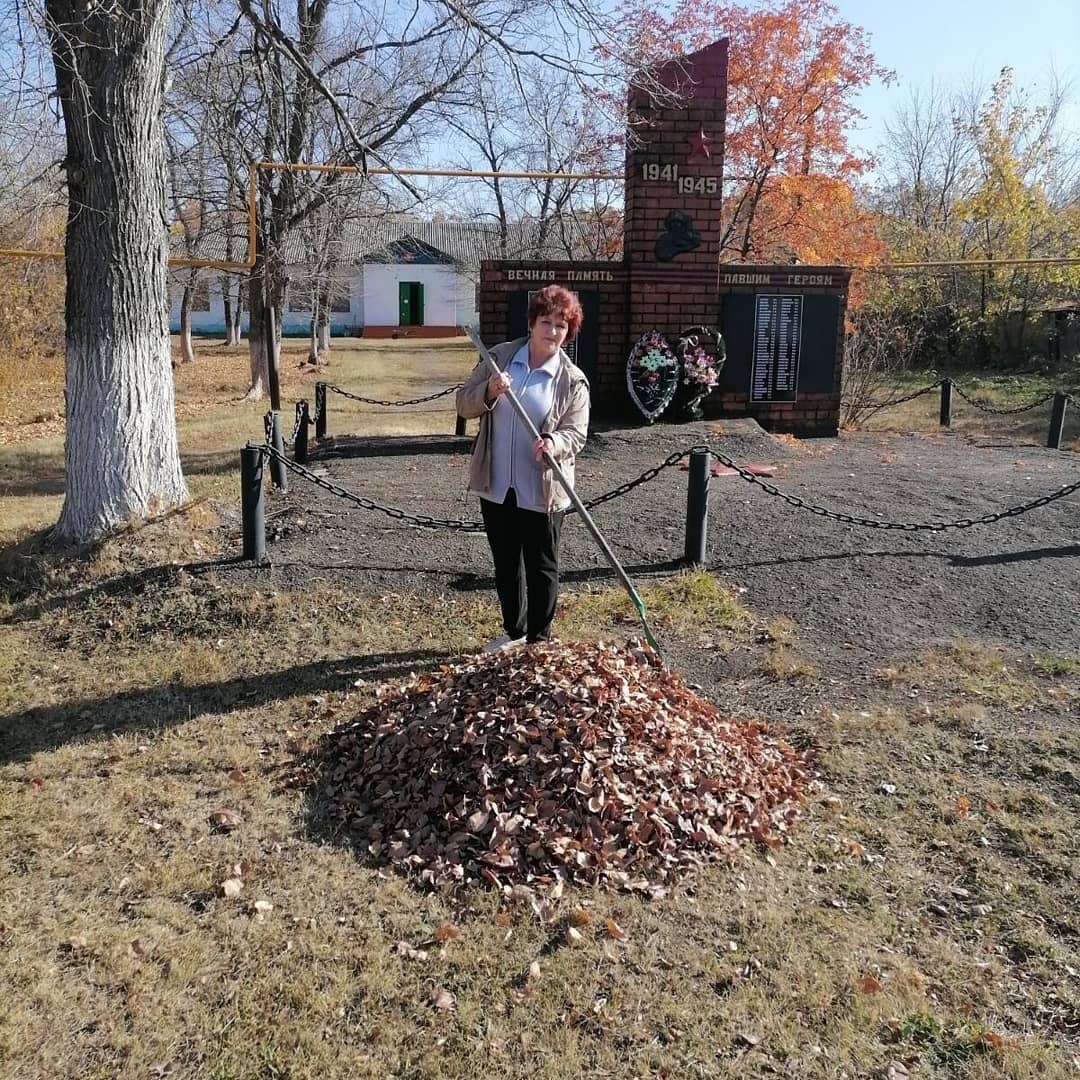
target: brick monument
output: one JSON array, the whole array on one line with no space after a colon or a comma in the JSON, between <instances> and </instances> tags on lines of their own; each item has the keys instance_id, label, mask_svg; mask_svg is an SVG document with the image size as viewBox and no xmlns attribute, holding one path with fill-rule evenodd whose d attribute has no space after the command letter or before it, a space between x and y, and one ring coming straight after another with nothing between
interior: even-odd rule
<instances>
[{"instance_id":1,"label":"brick monument","mask_svg":"<svg viewBox=\"0 0 1080 1080\"><path fill-rule=\"evenodd\" d=\"M680 106L659 106L640 88L630 89L631 128L626 158L623 258L618 261L576 262L485 261L481 267L480 333L490 343L525 334L528 294L546 283L562 284L578 293L586 316L574 356L591 381L594 414L627 416L632 409L626 386L625 364L632 345L646 332L659 329L673 341L683 329L700 324L721 329L728 356L717 387L702 403L707 417L753 416L767 429L810 435L835 435L838 429L843 332L849 271L841 267L795 266L753 266L720 262L722 174L727 86L727 39L656 69L656 77L679 92Z\"/></svg>"}]
</instances>

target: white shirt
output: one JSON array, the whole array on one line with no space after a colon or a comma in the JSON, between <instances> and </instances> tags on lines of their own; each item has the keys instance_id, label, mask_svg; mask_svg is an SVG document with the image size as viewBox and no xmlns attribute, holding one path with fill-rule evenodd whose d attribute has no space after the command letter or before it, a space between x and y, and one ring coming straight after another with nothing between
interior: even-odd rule
<instances>
[{"instance_id":1,"label":"white shirt","mask_svg":"<svg viewBox=\"0 0 1080 1080\"><path fill-rule=\"evenodd\" d=\"M532 447L533 440L504 394L498 398L490 416L492 427L492 467L489 500L498 504L504 503L509 488L515 489L518 508L546 513L548 509L542 486L542 472L546 465L536 460ZM530 369L527 343L519 349L505 369L513 391L536 428L541 432L554 404L555 380L559 370L561 357L558 352L540 367Z\"/></svg>"}]
</instances>

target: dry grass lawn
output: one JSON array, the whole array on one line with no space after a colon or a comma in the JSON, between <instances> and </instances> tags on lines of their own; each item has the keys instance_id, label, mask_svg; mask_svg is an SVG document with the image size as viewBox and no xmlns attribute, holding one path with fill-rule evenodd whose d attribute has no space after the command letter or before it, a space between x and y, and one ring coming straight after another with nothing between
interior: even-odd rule
<instances>
[{"instance_id":1,"label":"dry grass lawn","mask_svg":"<svg viewBox=\"0 0 1080 1080\"><path fill-rule=\"evenodd\" d=\"M354 596L327 585L319 593L249 592L215 564L223 547L218 509L236 504L236 449L260 432L262 405L243 402L245 355L205 345L197 364L177 371L181 442L195 503L189 510L114 538L84 560L43 555L33 535L58 512L62 476L59 432L11 440L33 414L4 405L0 468L0 1075L7 1077L546 1077L1053 1078L1080 1071L1080 725L1080 659L1074 654L1027 656L963 642L880 671L867 700L785 720L779 730L815 752L821 778L788 847L752 854L660 902L571 890L551 924L485 890L422 893L319 830L315 793L290 779L319 736L365 702L379 683L459 654L496 627L494 600L483 594ZM764 626L720 583L700 572L654 583L645 601L668 635L725 637L756 649L760 675L779 681L819 677L799 656L799 627L785 622ZM415 396L461 380L470 362L460 345L345 347L336 342L327 379L376 397ZM560 625L567 636L626 635L627 604L617 591L593 588L568 595ZM400 417L333 403L342 431L391 431ZM314 376L299 374L287 348L282 398L312 397ZM452 432L452 405L409 420L420 431ZM214 831L210 815L227 808L241 815L235 831ZM567 943L571 921L584 940Z\"/></svg>"},{"instance_id":2,"label":"dry grass lawn","mask_svg":"<svg viewBox=\"0 0 1080 1080\"><path fill-rule=\"evenodd\" d=\"M1051 392L1075 390L1080 383L1080 369L1075 364L1072 370L1053 376L1028 374L1014 375L961 375L956 381L970 397L993 408L1004 409L1034 402ZM995 416L969 403L954 389L952 399L952 419L950 430L962 434L982 435L991 430L1044 445L1048 434L1052 405L1048 403L1013 415ZM935 390L918 398L887 409L870 412L863 417L861 426L869 430L896 431L939 431L940 391ZM885 401L905 396L937 380L938 373L910 372L902 375L894 382L873 392L872 400ZM1062 446L1072 451L1080 451L1080 403L1072 402L1067 407Z\"/></svg>"}]
</instances>

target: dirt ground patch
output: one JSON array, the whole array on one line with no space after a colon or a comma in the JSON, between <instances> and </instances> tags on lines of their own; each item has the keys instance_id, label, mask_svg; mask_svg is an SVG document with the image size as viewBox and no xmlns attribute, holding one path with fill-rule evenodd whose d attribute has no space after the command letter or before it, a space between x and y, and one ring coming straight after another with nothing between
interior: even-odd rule
<instances>
[{"instance_id":1,"label":"dirt ground patch","mask_svg":"<svg viewBox=\"0 0 1080 1080\"><path fill-rule=\"evenodd\" d=\"M765 618L789 618L799 629L800 647L824 675L848 685L864 681L872 669L919 648L934 648L958 638L1044 652L1077 649L1080 634L1068 585L1080 582L1077 494L993 524L937 532L855 527L794 507L736 476L712 479L707 565ZM873 521L918 524L977 518L1031 501L1080 479L1076 455L984 437L855 433L832 440L803 441L772 438L751 421L596 431L579 461L579 490L586 500L632 479L676 450L707 442L740 464L775 465L774 485L808 503ZM468 592L492 588L489 554L482 534L417 528L350 505L298 478L287 495L270 495L271 570L252 573L250 581L293 590L321 581L355 591ZM446 519L477 520L478 507L464 495L468 441L447 438L391 444L341 437L314 456L312 466L330 481L385 506ZM686 472L676 467L595 511L595 520L633 575L642 579L672 572L683 555ZM563 580L568 590L614 580L585 529L571 518L564 533ZM716 658L705 643L672 644L674 661L699 681L717 682L731 676L732 655Z\"/></svg>"}]
</instances>

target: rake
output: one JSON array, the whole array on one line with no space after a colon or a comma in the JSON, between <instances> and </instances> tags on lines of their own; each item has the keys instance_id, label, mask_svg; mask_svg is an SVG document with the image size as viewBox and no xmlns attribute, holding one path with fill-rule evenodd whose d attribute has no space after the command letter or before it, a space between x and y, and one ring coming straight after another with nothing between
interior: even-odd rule
<instances>
[{"instance_id":1,"label":"rake","mask_svg":"<svg viewBox=\"0 0 1080 1080\"><path fill-rule=\"evenodd\" d=\"M557 462L545 450L544 459L569 498L572 504L627 592L640 620L646 641L663 663L663 654L652 632L647 619L645 606L628 575ZM534 441L542 437L526 411L512 390L508 389L504 394L516 414ZM494 376L503 373L494 358L474 328L465 325L466 332Z\"/></svg>"}]
</instances>

